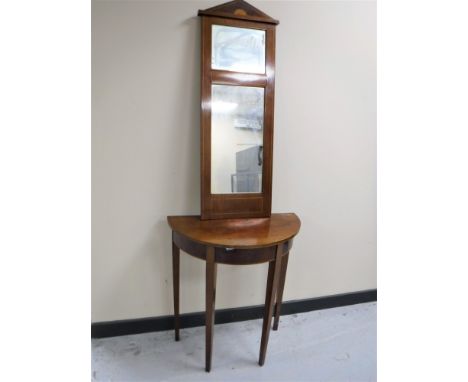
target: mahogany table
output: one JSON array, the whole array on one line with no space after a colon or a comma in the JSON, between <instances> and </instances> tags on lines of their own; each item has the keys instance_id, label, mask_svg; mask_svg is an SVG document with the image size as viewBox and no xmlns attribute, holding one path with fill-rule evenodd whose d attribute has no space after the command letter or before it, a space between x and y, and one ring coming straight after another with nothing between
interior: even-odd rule
<instances>
[{"instance_id":1,"label":"mahogany table","mask_svg":"<svg viewBox=\"0 0 468 382\"><path fill-rule=\"evenodd\" d=\"M199 216L168 216L168 222L172 230L173 273L175 332L175 340L179 341L180 320L179 315L179 280L180 250L198 258L206 261L206 342L205 369L208 373L211 369L215 300L217 264L248 265L269 262L264 315L259 360L259 366L264 365L272 317L274 313L273 330L277 330L278 326L289 253L292 246L293 239L300 229L300 219L293 213L272 214L270 218L255 218L212 220L201 220Z\"/></svg>"}]
</instances>

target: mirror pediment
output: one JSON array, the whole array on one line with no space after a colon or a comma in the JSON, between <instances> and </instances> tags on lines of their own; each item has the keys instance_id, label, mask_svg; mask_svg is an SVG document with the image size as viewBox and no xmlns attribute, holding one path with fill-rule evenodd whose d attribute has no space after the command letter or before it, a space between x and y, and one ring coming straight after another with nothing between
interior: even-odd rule
<instances>
[{"instance_id":1,"label":"mirror pediment","mask_svg":"<svg viewBox=\"0 0 468 382\"><path fill-rule=\"evenodd\" d=\"M224 17L227 18L243 20L248 20L278 25L279 21L271 17L257 8L243 0L235 0L233 1L209 8L205 10L199 10L198 15L201 16Z\"/></svg>"}]
</instances>

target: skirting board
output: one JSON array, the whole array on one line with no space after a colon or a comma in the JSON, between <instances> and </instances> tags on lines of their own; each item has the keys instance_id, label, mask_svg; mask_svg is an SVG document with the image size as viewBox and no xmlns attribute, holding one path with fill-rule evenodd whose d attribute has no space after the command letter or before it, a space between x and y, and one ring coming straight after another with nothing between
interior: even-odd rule
<instances>
[{"instance_id":1,"label":"skirting board","mask_svg":"<svg viewBox=\"0 0 468 382\"><path fill-rule=\"evenodd\" d=\"M166 316L93 323L91 325L91 338L101 338L152 332L170 330L174 328L174 322L173 315ZM286 301L282 303L281 310L281 315L287 315L363 303L377 301L377 289L369 290L300 300ZM216 310L215 317L215 323L219 324L263 318L264 305L253 306L245 307ZM180 314L180 322L181 328L187 328L205 325L205 313L203 312Z\"/></svg>"}]
</instances>

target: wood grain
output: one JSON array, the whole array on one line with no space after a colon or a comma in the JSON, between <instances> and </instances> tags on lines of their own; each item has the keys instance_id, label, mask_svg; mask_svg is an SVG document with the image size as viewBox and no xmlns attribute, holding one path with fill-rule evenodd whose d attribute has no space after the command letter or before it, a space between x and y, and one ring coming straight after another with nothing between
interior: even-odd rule
<instances>
[{"instance_id":1,"label":"wood grain","mask_svg":"<svg viewBox=\"0 0 468 382\"><path fill-rule=\"evenodd\" d=\"M179 301L179 297L180 293L179 289L180 281L180 251L173 239L172 246L173 270L173 277L174 311L174 321L175 337L175 341L180 341L179 331L180 333L180 322Z\"/></svg>"},{"instance_id":2,"label":"wood grain","mask_svg":"<svg viewBox=\"0 0 468 382\"><path fill-rule=\"evenodd\" d=\"M284 289L287 270L288 261L289 257L289 253L288 252L282 257L281 271L277 293L274 317L273 330L278 330L279 321L283 297L283 293Z\"/></svg>"},{"instance_id":3,"label":"wood grain","mask_svg":"<svg viewBox=\"0 0 468 382\"><path fill-rule=\"evenodd\" d=\"M251 248L270 247L293 238L298 232L300 228L300 219L293 213L275 213L269 218L232 219L214 220L201 220L199 216L168 216L168 222L172 230L184 236L193 241L206 245L233 248Z\"/></svg>"},{"instance_id":4,"label":"wood grain","mask_svg":"<svg viewBox=\"0 0 468 382\"><path fill-rule=\"evenodd\" d=\"M207 247L206 274L206 342L205 369L208 373L211 369L214 330L215 310L216 282L217 270L217 265L214 260L214 247Z\"/></svg>"},{"instance_id":5,"label":"wood grain","mask_svg":"<svg viewBox=\"0 0 468 382\"><path fill-rule=\"evenodd\" d=\"M277 246L276 251L276 256L275 261L269 263L269 267L268 276L264 315L263 322L261 342L260 346L259 363L260 367L264 365L269 337L271 326L271 322L276 294L278 286L281 270L282 255L281 246Z\"/></svg>"}]
</instances>

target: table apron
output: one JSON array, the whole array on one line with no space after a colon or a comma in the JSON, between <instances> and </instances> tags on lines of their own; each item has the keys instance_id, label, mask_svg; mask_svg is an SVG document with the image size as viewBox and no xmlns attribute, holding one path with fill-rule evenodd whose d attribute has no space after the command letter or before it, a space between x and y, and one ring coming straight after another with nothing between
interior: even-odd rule
<instances>
[{"instance_id":1,"label":"table apron","mask_svg":"<svg viewBox=\"0 0 468 382\"><path fill-rule=\"evenodd\" d=\"M283 256L289 252L292 247L293 238L280 243L267 247L248 249L244 249L221 247L215 247L215 262L220 263L234 265L240 265L255 264L273 261L275 258L276 249L277 245L283 245L282 254ZM199 243L189 239L177 232L173 231L173 242L183 251L193 256L206 261L206 254L208 245Z\"/></svg>"}]
</instances>

